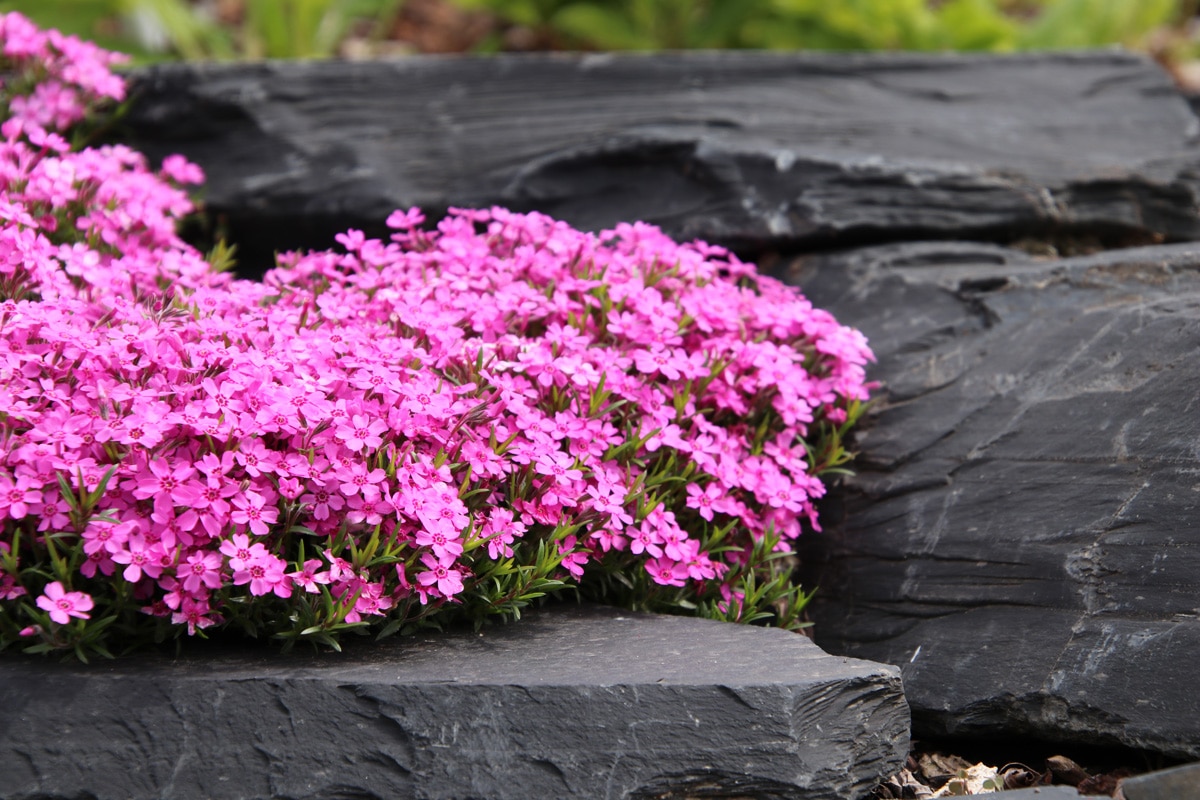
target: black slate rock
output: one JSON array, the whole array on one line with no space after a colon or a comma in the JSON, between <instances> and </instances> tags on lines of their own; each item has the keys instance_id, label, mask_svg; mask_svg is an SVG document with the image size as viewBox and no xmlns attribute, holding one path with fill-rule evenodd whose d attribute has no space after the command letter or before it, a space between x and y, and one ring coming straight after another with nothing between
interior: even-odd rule
<instances>
[{"instance_id":1,"label":"black slate rock","mask_svg":"<svg viewBox=\"0 0 1200 800\"><path fill-rule=\"evenodd\" d=\"M861 436L859 472L826 507L827 531L803 538L806 583L821 588L813 607L818 643L831 652L890 663L902 668L916 736L1018 736L1144 749L1182 758L1200 757L1200 692L1195 691L1196 656L1200 651L1200 453L1194 417L1200 384L1200 245L1180 245L1119 251L1057 261L1038 261L1013 251L960 243L925 243L805 258L792 275L814 302L867 333L879 359L872 376L885 384L884 401Z\"/></svg>"},{"instance_id":2,"label":"black slate rock","mask_svg":"<svg viewBox=\"0 0 1200 800\"><path fill-rule=\"evenodd\" d=\"M1126 800L1200 800L1200 763L1196 763L1124 779L1120 785Z\"/></svg>"},{"instance_id":3,"label":"black slate rock","mask_svg":"<svg viewBox=\"0 0 1200 800\"><path fill-rule=\"evenodd\" d=\"M281 248L331 246L333 234L351 225L379 235L391 209L418 205L435 214L452 205L544 211L584 229L601 229L623 220L651 221L680 239L700 238L756 251L928 238L982 238L999 241L1067 233L1098 236L1110 242L1200 238L1197 119L1165 73L1145 57L1110 52L1003 57L959 55L828 55L732 52L643 55L558 54L407 58L388 62L327 62L159 66L133 72L129 114L115 134L156 160L179 151L207 170L206 203L254 262Z\"/></svg>"},{"instance_id":4,"label":"black slate rock","mask_svg":"<svg viewBox=\"0 0 1200 800\"><path fill-rule=\"evenodd\" d=\"M585 607L546 609L512 625L409 639L327 655L254 656L242 651L177 660L144 658L80 667L12 657L0 659L0 795L8 800L238 798L325 800L387 798L666 798L690 796L858 800L883 776L900 768L908 748L908 715L897 669L824 654L800 634L707 621Z\"/></svg>"}]
</instances>

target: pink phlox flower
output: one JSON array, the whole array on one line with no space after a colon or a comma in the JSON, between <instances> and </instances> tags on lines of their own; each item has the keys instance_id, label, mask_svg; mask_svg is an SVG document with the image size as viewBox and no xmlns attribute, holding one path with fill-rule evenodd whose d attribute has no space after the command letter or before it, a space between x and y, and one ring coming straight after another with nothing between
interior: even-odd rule
<instances>
[{"instance_id":1,"label":"pink phlox flower","mask_svg":"<svg viewBox=\"0 0 1200 800\"><path fill-rule=\"evenodd\" d=\"M350 229L344 233L340 233L334 236L336 241L344 246L348 252L353 253L358 251L363 245L366 240L364 233L360 230Z\"/></svg>"},{"instance_id":2,"label":"pink phlox flower","mask_svg":"<svg viewBox=\"0 0 1200 800\"><path fill-rule=\"evenodd\" d=\"M25 588L19 584L14 576L10 574L0 574L0 600L12 600L27 594Z\"/></svg>"},{"instance_id":3,"label":"pink phlox flower","mask_svg":"<svg viewBox=\"0 0 1200 800\"><path fill-rule=\"evenodd\" d=\"M413 585L409 580L406 573L406 569L404 563L396 563L395 568L399 585L398 592L398 596L405 597L415 593L418 597L420 604L424 606L428 604L430 597L430 588L419 584Z\"/></svg>"},{"instance_id":4,"label":"pink phlox flower","mask_svg":"<svg viewBox=\"0 0 1200 800\"><path fill-rule=\"evenodd\" d=\"M420 227L426 220L425 215L417 208L411 208L407 210L397 210L392 212L386 220L386 225L391 228L403 231L411 231ZM395 234L392 238L396 238Z\"/></svg>"},{"instance_id":5,"label":"pink phlox flower","mask_svg":"<svg viewBox=\"0 0 1200 800\"><path fill-rule=\"evenodd\" d=\"M62 583L57 580L46 585L43 594L37 598L36 602L39 608L49 612L50 618L58 624L67 624L71 617L90 619L88 612L95 606L90 595L79 591L67 592Z\"/></svg>"},{"instance_id":6,"label":"pink phlox flower","mask_svg":"<svg viewBox=\"0 0 1200 800\"><path fill-rule=\"evenodd\" d=\"M469 439L462 445L461 458L472 468L472 474L481 478L496 478L500 477L510 470L511 466L507 460L497 455L487 442L476 439Z\"/></svg>"},{"instance_id":7,"label":"pink phlox flower","mask_svg":"<svg viewBox=\"0 0 1200 800\"><path fill-rule=\"evenodd\" d=\"M36 513L41 507L43 496L41 488L33 479L23 475L18 475L15 482L7 473L0 473L0 519L4 516L14 519L21 519L31 513Z\"/></svg>"},{"instance_id":8,"label":"pink phlox flower","mask_svg":"<svg viewBox=\"0 0 1200 800\"><path fill-rule=\"evenodd\" d=\"M251 489L233 498L234 509L229 516L234 523L247 525L254 534L264 537L269 531L269 526L278 520L278 509L272 505L267 505L265 499L259 494Z\"/></svg>"},{"instance_id":9,"label":"pink phlox flower","mask_svg":"<svg viewBox=\"0 0 1200 800\"><path fill-rule=\"evenodd\" d=\"M807 456L807 451L802 442L798 440L794 428L779 432L772 440L765 443L763 450L764 454L774 459L780 468L792 472L804 472L808 469Z\"/></svg>"},{"instance_id":10,"label":"pink phlox flower","mask_svg":"<svg viewBox=\"0 0 1200 800\"><path fill-rule=\"evenodd\" d=\"M178 611L172 614L172 623L178 625L186 623L189 635L196 635L197 630L201 630L218 623L221 619L219 615L214 615L207 598L196 598L184 596Z\"/></svg>"},{"instance_id":11,"label":"pink phlox flower","mask_svg":"<svg viewBox=\"0 0 1200 800\"><path fill-rule=\"evenodd\" d=\"M110 424L111 438L121 444L149 448L153 448L162 442L166 433L172 426L165 419L169 412L163 403L155 403L152 408L140 407L136 403L132 413Z\"/></svg>"},{"instance_id":12,"label":"pink phlox flower","mask_svg":"<svg viewBox=\"0 0 1200 800\"><path fill-rule=\"evenodd\" d=\"M683 370L692 373L696 367L688 357L675 348L668 349L658 344L653 344L650 348L637 350L633 352L634 363L638 371L648 375L660 374L669 380L673 381L681 379Z\"/></svg>"},{"instance_id":13,"label":"pink phlox flower","mask_svg":"<svg viewBox=\"0 0 1200 800\"><path fill-rule=\"evenodd\" d=\"M210 479L229 474L235 467L235 457L233 451L225 451L218 455L210 452L195 461L195 467Z\"/></svg>"},{"instance_id":14,"label":"pink phlox flower","mask_svg":"<svg viewBox=\"0 0 1200 800\"><path fill-rule=\"evenodd\" d=\"M688 508L696 509L701 517L708 521L713 521L714 511L713 505L720 500L723 494L719 485L715 483L710 483L703 488L693 482L686 487L688 496L685 503Z\"/></svg>"},{"instance_id":15,"label":"pink phlox flower","mask_svg":"<svg viewBox=\"0 0 1200 800\"><path fill-rule=\"evenodd\" d=\"M781 508L768 508L763 516L765 524L771 526L782 537L775 550L780 551L791 551L791 546L787 540L795 540L802 532L799 516L794 512ZM800 513L805 513L809 509L805 508Z\"/></svg>"},{"instance_id":16,"label":"pink phlox flower","mask_svg":"<svg viewBox=\"0 0 1200 800\"><path fill-rule=\"evenodd\" d=\"M215 537L219 536L229 518L231 507L229 498L239 494L239 488L237 484L224 478L220 472L208 477L206 483L198 489L193 505L198 512L201 523L210 536Z\"/></svg>"},{"instance_id":17,"label":"pink phlox flower","mask_svg":"<svg viewBox=\"0 0 1200 800\"><path fill-rule=\"evenodd\" d=\"M414 541L418 546L430 548L433 553L439 560L444 558L455 559L463 553L463 544L458 540L456 531L434 530L420 529L415 534Z\"/></svg>"},{"instance_id":18,"label":"pink phlox flower","mask_svg":"<svg viewBox=\"0 0 1200 800\"><path fill-rule=\"evenodd\" d=\"M202 169L197 165L187 161L183 156L175 154L166 157L163 161L161 171L164 175L179 184L186 184L199 185L204 183L205 177Z\"/></svg>"},{"instance_id":19,"label":"pink phlox flower","mask_svg":"<svg viewBox=\"0 0 1200 800\"><path fill-rule=\"evenodd\" d=\"M397 396L401 385L395 374L385 365L381 364L359 369L350 376L350 381L354 386L367 392L373 392L389 400ZM366 427L365 423L369 418L364 415L353 415L361 420L355 423L361 427ZM388 427L384 424L376 433L380 433ZM347 437L339 433L339 438L346 439Z\"/></svg>"},{"instance_id":20,"label":"pink phlox flower","mask_svg":"<svg viewBox=\"0 0 1200 800\"><path fill-rule=\"evenodd\" d=\"M70 506L66 500L60 496L54 496L44 502L39 512L40 521L38 527L39 532L58 530L62 529L70 523Z\"/></svg>"},{"instance_id":21,"label":"pink phlox flower","mask_svg":"<svg viewBox=\"0 0 1200 800\"><path fill-rule=\"evenodd\" d=\"M380 496L380 484L386 480L387 476L386 472L379 468L368 470L367 465L359 461L354 461L348 467L336 469L333 476L340 481L340 490L347 498L361 493L365 498L376 499Z\"/></svg>"},{"instance_id":22,"label":"pink phlox flower","mask_svg":"<svg viewBox=\"0 0 1200 800\"><path fill-rule=\"evenodd\" d=\"M320 593L319 585L329 585L331 579L329 571L320 571L323 564L320 559L308 559L303 564L301 569L287 574L294 584L300 586L306 593Z\"/></svg>"},{"instance_id":23,"label":"pink phlox flower","mask_svg":"<svg viewBox=\"0 0 1200 800\"><path fill-rule=\"evenodd\" d=\"M248 535L244 533L237 533L221 543L218 550L227 557L230 569L237 571L245 570L248 565L263 559L268 553L264 545L259 542L251 544Z\"/></svg>"},{"instance_id":24,"label":"pink phlox flower","mask_svg":"<svg viewBox=\"0 0 1200 800\"><path fill-rule=\"evenodd\" d=\"M186 591L194 595L199 594L202 588L217 589L222 585L223 579L221 570L222 566L222 560L219 554L210 551L202 552L197 551L189 554L184 565L180 565L176 576L183 579L183 586Z\"/></svg>"},{"instance_id":25,"label":"pink phlox flower","mask_svg":"<svg viewBox=\"0 0 1200 800\"><path fill-rule=\"evenodd\" d=\"M245 405L237 395L244 391L244 387L233 380L227 379L220 384L211 378L206 378L200 383L207 395L205 410L214 415L245 410Z\"/></svg>"},{"instance_id":26,"label":"pink phlox flower","mask_svg":"<svg viewBox=\"0 0 1200 800\"><path fill-rule=\"evenodd\" d=\"M684 586L689 576L687 565L663 557L659 557L645 561L645 568L654 582L660 585L679 587Z\"/></svg>"},{"instance_id":27,"label":"pink phlox flower","mask_svg":"<svg viewBox=\"0 0 1200 800\"><path fill-rule=\"evenodd\" d=\"M110 576L114 574L116 570L116 565L111 558L106 550L100 549L88 554L87 557L80 567L80 573L86 577L90 578L94 578L98 572L106 576Z\"/></svg>"},{"instance_id":28,"label":"pink phlox flower","mask_svg":"<svg viewBox=\"0 0 1200 800\"><path fill-rule=\"evenodd\" d=\"M363 583L359 588L359 593L352 611L344 617L347 622L356 622L361 620L362 615L371 615L382 616L393 606L393 600L385 594L386 590L381 582Z\"/></svg>"},{"instance_id":29,"label":"pink phlox flower","mask_svg":"<svg viewBox=\"0 0 1200 800\"><path fill-rule=\"evenodd\" d=\"M772 462L766 462L764 468L756 470L757 484L753 489L757 500L773 508L785 510L794 514L801 512L808 501L808 496L803 486L792 481L778 470Z\"/></svg>"},{"instance_id":30,"label":"pink phlox flower","mask_svg":"<svg viewBox=\"0 0 1200 800\"><path fill-rule=\"evenodd\" d=\"M723 584L718 588L722 598L717 605L722 614L728 614L732 611L736 611L739 618L744 601L744 592L734 590L730 587Z\"/></svg>"},{"instance_id":31,"label":"pink phlox flower","mask_svg":"<svg viewBox=\"0 0 1200 800\"><path fill-rule=\"evenodd\" d=\"M234 455L235 460L244 467L246 472L251 476L256 478L265 473L274 473L278 471L279 458L277 453L269 449L258 439L242 440L239 448Z\"/></svg>"},{"instance_id":32,"label":"pink phlox flower","mask_svg":"<svg viewBox=\"0 0 1200 800\"><path fill-rule=\"evenodd\" d=\"M304 488L298 479L292 477L279 478L278 486L280 494L289 501L297 501L304 492Z\"/></svg>"},{"instance_id":33,"label":"pink phlox flower","mask_svg":"<svg viewBox=\"0 0 1200 800\"><path fill-rule=\"evenodd\" d=\"M428 530L440 530L455 539L470 522L469 513L455 491L444 482L437 481L423 491L408 493L416 516Z\"/></svg>"},{"instance_id":34,"label":"pink phlox flower","mask_svg":"<svg viewBox=\"0 0 1200 800\"><path fill-rule=\"evenodd\" d=\"M379 495L373 498L365 496L361 497L356 495L349 498L347 502L348 508L346 516L347 520L354 524L378 525L382 523L385 515L391 515L395 508L391 502L384 496Z\"/></svg>"},{"instance_id":35,"label":"pink phlox flower","mask_svg":"<svg viewBox=\"0 0 1200 800\"><path fill-rule=\"evenodd\" d=\"M440 559L429 553L421 555L421 561L429 569L417 575L417 580L420 585L428 588L436 585L437 590L444 598L451 598L463 590L462 571L455 569L456 563L452 558Z\"/></svg>"},{"instance_id":36,"label":"pink phlox flower","mask_svg":"<svg viewBox=\"0 0 1200 800\"><path fill-rule=\"evenodd\" d=\"M233 581L234 586L249 584L250 593L256 597L272 593L281 598L291 597L291 580L286 573L286 562L282 559L264 551L256 554L252 560L244 561L241 569L234 568Z\"/></svg>"},{"instance_id":37,"label":"pink phlox flower","mask_svg":"<svg viewBox=\"0 0 1200 800\"><path fill-rule=\"evenodd\" d=\"M646 553L651 556L658 557L662 555L662 549L658 538L657 531L643 522L641 526L628 529L627 533L630 537L629 551L634 554Z\"/></svg>"},{"instance_id":38,"label":"pink phlox flower","mask_svg":"<svg viewBox=\"0 0 1200 800\"><path fill-rule=\"evenodd\" d=\"M323 553L330 566L329 571L329 577L332 582L340 582L354 579L357 576L351 564L345 560L334 555L331 550L327 549Z\"/></svg>"},{"instance_id":39,"label":"pink phlox flower","mask_svg":"<svg viewBox=\"0 0 1200 800\"><path fill-rule=\"evenodd\" d=\"M624 488L608 484L600 485L589 485L585 491L587 497L591 498L590 504L594 510L607 515L613 524L622 528L633 523L633 518L624 508L626 493Z\"/></svg>"},{"instance_id":40,"label":"pink phlox flower","mask_svg":"<svg viewBox=\"0 0 1200 800\"><path fill-rule=\"evenodd\" d=\"M559 543L558 550L561 560L561 564L575 580L581 580L584 574L584 566L589 560L589 554L583 550L576 550L578 540L576 536L570 535Z\"/></svg>"},{"instance_id":41,"label":"pink phlox flower","mask_svg":"<svg viewBox=\"0 0 1200 800\"><path fill-rule=\"evenodd\" d=\"M608 552L611 550L623 550L626 545L626 539L623 533L623 529L613 523L608 526L596 529L591 532L590 537L598 543L602 552Z\"/></svg>"},{"instance_id":42,"label":"pink phlox flower","mask_svg":"<svg viewBox=\"0 0 1200 800\"><path fill-rule=\"evenodd\" d=\"M663 530L660 534L664 554L668 559L684 562L698 551L699 545L695 540L690 539L682 529L676 527Z\"/></svg>"},{"instance_id":43,"label":"pink phlox flower","mask_svg":"<svg viewBox=\"0 0 1200 800\"><path fill-rule=\"evenodd\" d=\"M575 459L561 451L556 450L549 452L538 453L534 461L535 470L540 474L550 476L558 483L568 486L583 479L583 472L576 467Z\"/></svg>"},{"instance_id":44,"label":"pink phlox flower","mask_svg":"<svg viewBox=\"0 0 1200 800\"><path fill-rule=\"evenodd\" d=\"M498 506L494 506L489 510L487 519L481 531L482 537L487 541L489 557L495 560L501 556L509 558L513 557L513 550L511 546L515 539L523 537L528 528L522 521L514 519L514 514L511 509Z\"/></svg>"},{"instance_id":45,"label":"pink phlox flower","mask_svg":"<svg viewBox=\"0 0 1200 800\"><path fill-rule=\"evenodd\" d=\"M664 445L686 453L691 451L692 445L687 439L683 438L683 431L679 426L672 423L662 426L647 439L645 447L648 452L655 452Z\"/></svg>"},{"instance_id":46,"label":"pink phlox flower","mask_svg":"<svg viewBox=\"0 0 1200 800\"><path fill-rule=\"evenodd\" d=\"M379 419L371 420L365 415L354 414L348 422L343 422L335 428L335 433L351 451L358 452L366 448L377 450L383 445L383 438L379 435L388 429L387 423Z\"/></svg>"},{"instance_id":47,"label":"pink phlox flower","mask_svg":"<svg viewBox=\"0 0 1200 800\"><path fill-rule=\"evenodd\" d=\"M300 496L300 502L311 506L314 519L325 520L329 518L331 511L340 511L345 505L345 500L342 495L323 486L319 486Z\"/></svg>"},{"instance_id":48,"label":"pink phlox flower","mask_svg":"<svg viewBox=\"0 0 1200 800\"><path fill-rule=\"evenodd\" d=\"M414 415L422 415L438 419L444 419L448 412L451 402L450 398L441 392L433 381L425 380L402 387L401 394L405 398L402 402L402 407Z\"/></svg>"},{"instance_id":49,"label":"pink phlox flower","mask_svg":"<svg viewBox=\"0 0 1200 800\"><path fill-rule=\"evenodd\" d=\"M137 532L140 528L139 524L131 521L116 523L106 519L95 518L89 521L81 536L84 541L84 552L89 555L99 551L109 552L114 549L120 549L132 533Z\"/></svg>"},{"instance_id":50,"label":"pink phlox flower","mask_svg":"<svg viewBox=\"0 0 1200 800\"><path fill-rule=\"evenodd\" d=\"M173 468L162 459L155 459L148 462L146 466L151 474L147 476L143 471L140 477L134 479L133 495L139 499L154 498L155 510L172 505L189 505L194 503L200 491L200 484L192 478L197 472L191 464L181 463Z\"/></svg>"},{"instance_id":51,"label":"pink phlox flower","mask_svg":"<svg viewBox=\"0 0 1200 800\"><path fill-rule=\"evenodd\" d=\"M285 435L297 433L303 426L298 409L291 403L283 401L276 401L257 410L254 414L254 423L258 430L265 433L279 433Z\"/></svg>"},{"instance_id":52,"label":"pink phlox flower","mask_svg":"<svg viewBox=\"0 0 1200 800\"><path fill-rule=\"evenodd\" d=\"M556 413L553 419L547 418L542 420L540 424L541 428L557 441L566 438L572 439L586 436L588 431L588 425L575 414L566 411Z\"/></svg>"},{"instance_id":53,"label":"pink phlox flower","mask_svg":"<svg viewBox=\"0 0 1200 800\"><path fill-rule=\"evenodd\" d=\"M114 563L127 565L123 573L123 578L130 583L135 583L141 580L143 573L152 578L157 578L162 574L163 568L162 562L166 552L161 544L148 542L142 533L133 533L123 545L110 543L108 549Z\"/></svg>"}]
</instances>

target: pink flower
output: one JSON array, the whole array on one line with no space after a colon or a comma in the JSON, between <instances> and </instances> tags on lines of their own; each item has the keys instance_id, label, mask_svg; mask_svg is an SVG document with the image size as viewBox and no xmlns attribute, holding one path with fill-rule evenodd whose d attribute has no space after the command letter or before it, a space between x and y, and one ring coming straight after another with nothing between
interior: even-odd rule
<instances>
[{"instance_id":1,"label":"pink flower","mask_svg":"<svg viewBox=\"0 0 1200 800\"><path fill-rule=\"evenodd\" d=\"M698 484L690 483L687 487L687 495L686 506L698 510L699 515L707 521L713 521L713 504L721 499L722 493L719 486L712 482L702 489Z\"/></svg>"},{"instance_id":2,"label":"pink flower","mask_svg":"<svg viewBox=\"0 0 1200 800\"><path fill-rule=\"evenodd\" d=\"M377 468L369 471L366 464L361 462L353 462L349 467L340 469L336 472L337 478L341 481L340 488L345 497L349 497L361 492L363 496L373 499L378 498L380 494L379 484L385 480L386 474L384 470Z\"/></svg>"},{"instance_id":3,"label":"pink flower","mask_svg":"<svg viewBox=\"0 0 1200 800\"><path fill-rule=\"evenodd\" d=\"M200 167L187 161L184 157L177 155L169 155L162 162L162 173L177 183L184 184L203 184L205 180L204 173Z\"/></svg>"},{"instance_id":4,"label":"pink flower","mask_svg":"<svg viewBox=\"0 0 1200 800\"><path fill-rule=\"evenodd\" d=\"M136 483L132 494L140 499L154 498L156 509L162 506L168 507L173 504L186 505L191 504L196 499L199 484L191 478L197 472L191 464L183 463L173 468L159 458L147 463L151 475L141 477Z\"/></svg>"},{"instance_id":5,"label":"pink flower","mask_svg":"<svg viewBox=\"0 0 1200 800\"><path fill-rule=\"evenodd\" d=\"M364 415L354 414L349 421L338 425L335 430L336 435L345 442L347 448L357 453L365 448L375 450L382 446L383 441L380 434L387 430L387 423L378 419L370 420Z\"/></svg>"},{"instance_id":6,"label":"pink flower","mask_svg":"<svg viewBox=\"0 0 1200 800\"><path fill-rule=\"evenodd\" d=\"M278 509L273 506L266 505L264 498L256 492L248 491L241 495L234 497L233 503L236 508L231 512L230 516L233 522L247 525L254 534L264 537L269 531L269 525L275 523L278 519Z\"/></svg>"},{"instance_id":7,"label":"pink flower","mask_svg":"<svg viewBox=\"0 0 1200 800\"><path fill-rule=\"evenodd\" d=\"M207 599L184 597L180 609L172 614L172 622L177 625L182 624L187 625L189 635L195 635L197 630L207 628L219 622L219 617L213 615Z\"/></svg>"},{"instance_id":8,"label":"pink flower","mask_svg":"<svg viewBox=\"0 0 1200 800\"><path fill-rule=\"evenodd\" d=\"M15 577L9 574L0 574L0 600L12 600L27 594L24 587L17 583Z\"/></svg>"},{"instance_id":9,"label":"pink flower","mask_svg":"<svg viewBox=\"0 0 1200 800\"><path fill-rule=\"evenodd\" d=\"M199 594L202 586L208 589L216 589L220 587L223 579L221 574L222 560L218 553L208 552L194 552L188 555L185 564L178 569L178 577L183 578L183 586L190 593L194 595Z\"/></svg>"},{"instance_id":10,"label":"pink flower","mask_svg":"<svg viewBox=\"0 0 1200 800\"><path fill-rule=\"evenodd\" d=\"M230 540L222 542L219 548L220 552L228 557L230 569L237 571L244 571L249 565L258 561L268 555L265 546L261 543L250 544L248 534L240 533L232 536Z\"/></svg>"},{"instance_id":11,"label":"pink flower","mask_svg":"<svg viewBox=\"0 0 1200 800\"><path fill-rule=\"evenodd\" d=\"M300 501L311 506L314 518L319 521L328 519L331 511L338 511L345 507L345 500L343 496L324 487L320 487L300 496Z\"/></svg>"},{"instance_id":12,"label":"pink flower","mask_svg":"<svg viewBox=\"0 0 1200 800\"><path fill-rule=\"evenodd\" d=\"M559 482L567 483L582 480L583 472L575 467L574 459L559 451L539 453L534 462L536 471L540 474L550 476Z\"/></svg>"},{"instance_id":13,"label":"pink flower","mask_svg":"<svg viewBox=\"0 0 1200 800\"><path fill-rule=\"evenodd\" d=\"M435 585L443 597L450 598L463 591L462 572L454 567L456 562L451 558L440 559L430 554L423 554L421 560L428 570L417 574L417 582L424 587L431 587Z\"/></svg>"},{"instance_id":14,"label":"pink flower","mask_svg":"<svg viewBox=\"0 0 1200 800\"><path fill-rule=\"evenodd\" d=\"M25 476L18 476L15 482L6 474L0 472L0 513L14 519L21 519L31 512L31 508L35 509L39 507L42 501L42 493L37 483Z\"/></svg>"},{"instance_id":15,"label":"pink flower","mask_svg":"<svg viewBox=\"0 0 1200 800\"><path fill-rule=\"evenodd\" d=\"M155 579L162 573L163 566L161 560L166 553L158 543L149 544L141 533L135 533L123 544L110 544L109 549L113 561L118 564L127 564L122 576L127 582L135 583L141 579L143 573Z\"/></svg>"},{"instance_id":16,"label":"pink flower","mask_svg":"<svg viewBox=\"0 0 1200 800\"><path fill-rule=\"evenodd\" d=\"M291 582L285 571L286 562L275 556L263 552L251 561L243 562L241 568L235 568L232 581L235 586L248 584L252 595L259 596L271 593L283 598L291 596Z\"/></svg>"},{"instance_id":17,"label":"pink flower","mask_svg":"<svg viewBox=\"0 0 1200 800\"><path fill-rule=\"evenodd\" d=\"M645 568L655 583L662 585L679 587L684 586L689 575L687 565L664 558L649 559L645 564Z\"/></svg>"},{"instance_id":18,"label":"pink flower","mask_svg":"<svg viewBox=\"0 0 1200 800\"><path fill-rule=\"evenodd\" d=\"M298 585L308 593L319 593L319 586L330 584L330 575L328 571L319 571L323 564L319 559L309 559L304 562L301 570L295 571L287 574L292 580L294 584Z\"/></svg>"},{"instance_id":19,"label":"pink flower","mask_svg":"<svg viewBox=\"0 0 1200 800\"><path fill-rule=\"evenodd\" d=\"M72 592L67 592L60 581L54 581L45 587L43 595L38 597L36 602L39 608L49 612L50 618L58 624L67 624L70 617L85 619L91 618L87 612L93 608L93 600L88 594L76 591Z\"/></svg>"},{"instance_id":20,"label":"pink flower","mask_svg":"<svg viewBox=\"0 0 1200 800\"><path fill-rule=\"evenodd\" d=\"M584 567L589 559L587 552L576 549L578 541L576 536L572 535L559 542L559 552L562 565L576 581L581 580L584 574Z\"/></svg>"}]
</instances>

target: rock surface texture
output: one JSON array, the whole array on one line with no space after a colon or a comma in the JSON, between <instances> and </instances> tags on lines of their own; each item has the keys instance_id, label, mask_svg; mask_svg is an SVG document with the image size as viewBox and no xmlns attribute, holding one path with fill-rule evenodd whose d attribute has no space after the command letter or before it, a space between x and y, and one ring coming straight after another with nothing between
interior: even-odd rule
<instances>
[{"instance_id":1,"label":"rock surface texture","mask_svg":"<svg viewBox=\"0 0 1200 800\"><path fill-rule=\"evenodd\" d=\"M897 669L823 654L808 638L780 631L584 607L546 609L513 625L408 640L327 657L227 655L82 667L8 658L0 662L0 794L7 800L66 798L205 798L309 798L316 800L387 798L681 798L687 796L856 800L902 763L908 748L908 715Z\"/></svg>"},{"instance_id":2,"label":"rock surface texture","mask_svg":"<svg viewBox=\"0 0 1200 800\"><path fill-rule=\"evenodd\" d=\"M382 63L285 63L233 66L165 66L138 73L122 138L156 159L178 150L198 162L208 173L206 201L251 258L298 245L327 247L333 234L350 225L378 231L391 209L416 205L436 213L448 206L504 205L516 210L542 210L586 229L639 219L658 224L673 235L761 249L844 245L922 237L1018 238L1052 231L1102 237L1110 241L1200 238L1197 123L1188 105L1151 61L1120 53L994 58L950 56L835 56L728 52L653 56L563 55L406 59Z\"/></svg>"},{"instance_id":3,"label":"rock surface texture","mask_svg":"<svg viewBox=\"0 0 1200 800\"><path fill-rule=\"evenodd\" d=\"M992 247L939 243L893 246L801 260L794 274L814 302L867 332L880 358L874 376L886 384L886 400L862 437L858 476L849 481L840 508L826 508L832 530L804 541L809 582L822 587L814 611L818 643L831 651L901 665L916 732L931 735L1022 733L1050 739L1145 748L1183 758L1200 756L1200 694L1195 691L1195 659L1200 650L1200 460L1193 411L1200 389L1200 246L1161 246L1044 262Z\"/></svg>"}]
</instances>

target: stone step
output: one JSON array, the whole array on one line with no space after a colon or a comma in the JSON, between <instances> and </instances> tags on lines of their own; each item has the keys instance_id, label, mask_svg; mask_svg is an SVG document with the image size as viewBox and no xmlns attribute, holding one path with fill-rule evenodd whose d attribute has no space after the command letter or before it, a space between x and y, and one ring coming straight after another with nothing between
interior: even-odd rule
<instances>
[{"instance_id":1,"label":"stone step","mask_svg":"<svg viewBox=\"0 0 1200 800\"><path fill-rule=\"evenodd\" d=\"M704 620L630 613L608 608L559 606L528 614L519 623L395 640L333 654L227 651L178 658L146 657L82 666L7 655L0 661L0 794L8 800L95 800L420 798L680 798L692 796L860 800L880 778L899 769L909 748L909 718L897 668L827 655L802 635Z\"/></svg>"}]
</instances>

